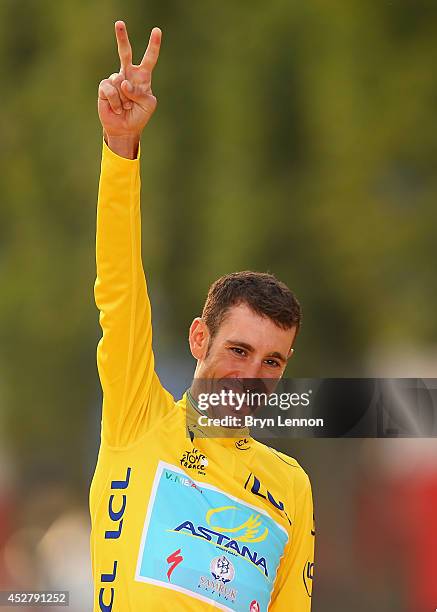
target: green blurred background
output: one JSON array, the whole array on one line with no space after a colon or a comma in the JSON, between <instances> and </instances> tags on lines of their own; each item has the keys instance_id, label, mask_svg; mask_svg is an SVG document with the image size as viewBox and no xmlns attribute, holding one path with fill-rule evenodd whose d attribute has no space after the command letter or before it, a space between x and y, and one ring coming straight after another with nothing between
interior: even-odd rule
<instances>
[{"instance_id":1,"label":"green blurred background","mask_svg":"<svg viewBox=\"0 0 437 612\"><path fill-rule=\"evenodd\" d=\"M293 289L304 307L304 324L288 376L435 376L437 363L435 240L437 221L437 144L435 59L437 55L437 4L426 0L311 0L307 2L178 2L3 0L0 4L0 50L2 62L0 261L0 588L51 584L60 589L72 572L61 573L57 541L69 542L75 552L67 555L75 574L73 611L89 610L87 492L97 453L101 399L94 354L100 333L93 294L96 199L102 134L95 107L98 82L119 69L112 23L119 18L126 20L136 61L142 57L152 25L163 29L163 47L152 85L159 107L142 140L143 257L154 311L154 342L158 370L165 385L177 396L188 384L193 368L186 339L190 320L200 312L209 284L223 273L246 268L273 272ZM420 612L407 568L388 557L377 570L362 558L362 527L358 499L403 473L398 464L416 466L415 483L424 470L437 480L437 455L427 442L310 440L285 442L277 446L298 458L312 477L319 526L317 567L313 611L364 610ZM394 547L408 555L410 548L395 534L382 550ZM381 517L387 507L382 499L375 516ZM430 492L425 507L437 500Z\"/></svg>"}]
</instances>

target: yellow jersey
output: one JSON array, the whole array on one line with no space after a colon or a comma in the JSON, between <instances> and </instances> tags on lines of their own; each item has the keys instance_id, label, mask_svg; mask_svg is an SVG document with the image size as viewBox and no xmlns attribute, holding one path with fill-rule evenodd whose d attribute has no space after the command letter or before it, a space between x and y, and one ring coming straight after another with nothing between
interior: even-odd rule
<instances>
[{"instance_id":1,"label":"yellow jersey","mask_svg":"<svg viewBox=\"0 0 437 612\"><path fill-rule=\"evenodd\" d=\"M203 438L196 419L196 409L187 393L177 402L162 386L155 372L152 345L151 311L141 257L140 178L139 159L129 160L116 155L104 142L98 200L96 252L97 270L95 297L103 333L97 349L98 370L103 390L101 441L98 459L90 490L91 550L94 584L94 611L114 612L223 610L243 612L309 612L311 604L314 544L313 506L309 477L295 460L256 441L244 430L238 438Z\"/></svg>"}]
</instances>

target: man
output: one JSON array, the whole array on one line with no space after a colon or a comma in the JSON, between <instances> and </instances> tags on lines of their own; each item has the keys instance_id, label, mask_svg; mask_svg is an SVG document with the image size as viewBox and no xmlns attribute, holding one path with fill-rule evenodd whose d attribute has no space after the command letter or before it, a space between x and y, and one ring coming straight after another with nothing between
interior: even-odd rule
<instances>
[{"instance_id":1,"label":"man","mask_svg":"<svg viewBox=\"0 0 437 612\"><path fill-rule=\"evenodd\" d=\"M151 87L151 75L158 58L162 32L154 27L142 63L132 65L132 53L124 22L115 23L121 71L100 82L98 106L104 137L97 219L97 278L94 291L103 333L97 352L98 368L103 390L103 408L101 446L90 494L92 560L95 586L94 610L110 611L199 610L218 609L255 612L268 610L302 612L310 610L314 537L310 480L296 461L253 440L244 429L239 437L204 437L197 423L196 385L178 402L162 387L154 369L150 307L141 259L139 150L141 133L157 106ZM281 378L300 323L299 305L289 290L270 275L245 272L219 279L210 290L202 317L194 319L189 334L191 352L197 361L196 377L210 379Z\"/></svg>"}]
</instances>

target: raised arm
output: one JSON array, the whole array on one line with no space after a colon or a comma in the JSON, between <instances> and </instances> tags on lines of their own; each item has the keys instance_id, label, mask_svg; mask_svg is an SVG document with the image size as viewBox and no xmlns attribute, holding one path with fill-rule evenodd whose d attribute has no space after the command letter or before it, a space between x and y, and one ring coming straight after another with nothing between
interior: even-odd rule
<instances>
[{"instance_id":1,"label":"raised arm","mask_svg":"<svg viewBox=\"0 0 437 612\"><path fill-rule=\"evenodd\" d=\"M122 447L131 444L149 428L154 426L172 404L172 398L161 386L155 373L152 346L151 312L141 257L141 232L139 146L141 134L154 112L157 102L151 90L152 72L159 55L161 32L157 27L152 30L148 46L140 65L132 65L132 52L125 24L119 20L115 25L121 71L100 82L98 94L98 110L104 133L104 139L98 201L96 248L97 277L94 291L103 334L97 349L97 362L103 393L102 439L112 446Z\"/></svg>"}]
</instances>

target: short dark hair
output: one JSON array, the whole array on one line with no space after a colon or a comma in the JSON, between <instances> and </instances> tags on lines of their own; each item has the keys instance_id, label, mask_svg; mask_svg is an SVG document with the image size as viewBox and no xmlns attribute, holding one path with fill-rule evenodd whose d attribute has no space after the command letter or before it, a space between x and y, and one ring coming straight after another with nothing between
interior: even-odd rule
<instances>
[{"instance_id":1,"label":"short dark hair","mask_svg":"<svg viewBox=\"0 0 437 612\"><path fill-rule=\"evenodd\" d=\"M300 327L302 318L301 307L297 299L287 285L276 278L273 274L250 271L233 272L219 278L210 286L202 314L202 318L207 325L212 338L215 336L230 307L245 303L256 313L269 318L277 325L284 329L290 329L296 326L296 335Z\"/></svg>"}]
</instances>

